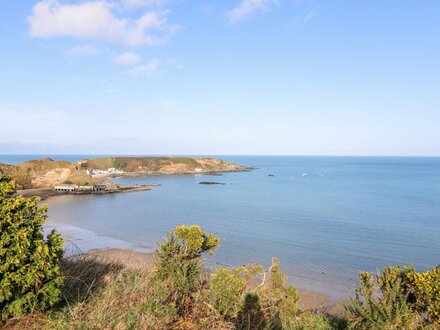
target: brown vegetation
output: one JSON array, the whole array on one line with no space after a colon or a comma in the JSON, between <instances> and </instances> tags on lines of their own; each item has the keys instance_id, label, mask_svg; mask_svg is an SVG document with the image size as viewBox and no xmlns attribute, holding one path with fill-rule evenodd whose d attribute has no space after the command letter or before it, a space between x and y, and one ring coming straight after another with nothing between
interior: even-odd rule
<instances>
[{"instance_id":1,"label":"brown vegetation","mask_svg":"<svg viewBox=\"0 0 440 330\"><path fill-rule=\"evenodd\" d=\"M161 174L170 174L193 173L198 169L204 172L217 172L240 171L248 169L246 167L233 163L226 162L220 159L208 158L173 157L108 157L104 158L98 158L79 161L81 169L96 169L105 170L109 168L115 168L130 173Z\"/></svg>"},{"instance_id":2,"label":"brown vegetation","mask_svg":"<svg viewBox=\"0 0 440 330\"><path fill-rule=\"evenodd\" d=\"M99 180L93 178L80 169L78 165L65 161L56 161L49 158L43 158L45 159L40 159L28 161L15 165L0 164L0 170L13 178L17 185L18 190L19 189L52 188L54 185L61 184L65 182L69 182L80 185L95 184L99 183Z\"/></svg>"}]
</instances>

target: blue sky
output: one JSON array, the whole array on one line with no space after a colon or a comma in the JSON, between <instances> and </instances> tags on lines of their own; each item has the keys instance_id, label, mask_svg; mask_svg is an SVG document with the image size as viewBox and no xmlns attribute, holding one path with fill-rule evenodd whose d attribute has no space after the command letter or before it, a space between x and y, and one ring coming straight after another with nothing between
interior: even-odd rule
<instances>
[{"instance_id":1,"label":"blue sky","mask_svg":"<svg viewBox=\"0 0 440 330\"><path fill-rule=\"evenodd\" d=\"M158 0L69 1L65 0L3 0L0 4L0 153L197 154L368 155L440 155L440 1L403 1L235 0L214 1Z\"/></svg>"}]
</instances>

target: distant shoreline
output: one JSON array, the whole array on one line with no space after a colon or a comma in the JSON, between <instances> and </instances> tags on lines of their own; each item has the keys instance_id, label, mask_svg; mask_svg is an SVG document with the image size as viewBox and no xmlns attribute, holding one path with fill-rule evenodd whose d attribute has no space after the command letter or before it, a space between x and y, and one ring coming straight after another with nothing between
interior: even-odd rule
<instances>
[{"instance_id":1,"label":"distant shoreline","mask_svg":"<svg viewBox=\"0 0 440 330\"><path fill-rule=\"evenodd\" d=\"M40 197L43 201L51 197L70 195L100 195L118 193L136 192L143 191L147 191L153 189L150 187L159 186L156 184L146 184L142 185L120 186L110 190L92 191L65 192L56 191L53 189L46 188L38 189L28 189L16 191L18 195L22 195L26 197Z\"/></svg>"},{"instance_id":2,"label":"distant shoreline","mask_svg":"<svg viewBox=\"0 0 440 330\"><path fill-rule=\"evenodd\" d=\"M76 161L56 160L49 158L27 160L13 165L0 163L0 171L11 177L15 181L18 190L22 191L32 189L48 189L65 184L80 186L90 186L92 191L94 186L101 185L106 178L122 177L160 176L177 175L220 175L224 173L252 171L255 167L242 165L238 163L225 161L220 159L210 158L168 157L107 157L102 158L83 159ZM45 197L48 193L44 191L39 191ZM124 192L130 188L123 188Z\"/></svg>"}]
</instances>

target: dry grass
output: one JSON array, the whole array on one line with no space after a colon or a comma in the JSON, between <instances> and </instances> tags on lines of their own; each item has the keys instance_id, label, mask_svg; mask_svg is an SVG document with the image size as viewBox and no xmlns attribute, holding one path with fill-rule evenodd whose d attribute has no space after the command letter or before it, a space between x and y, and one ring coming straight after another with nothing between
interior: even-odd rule
<instances>
[{"instance_id":1,"label":"dry grass","mask_svg":"<svg viewBox=\"0 0 440 330\"><path fill-rule=\"evenodd\" d=\"M218 315L207 301L209 294L208 277L201 282L192 302L191 311L182 318L176 320L167 315L170 311L166 309L164 315L151 313L151 297L166 294L169 287L165 281L159 285L151 281L152 273L145 269L130 269L117 262L112 261L102 256L80 254L63 260L62 268L66 278L66 283L63 289L62 300L57 307L45 313L34 313L24 317L10 320L4 327L8 329L176 329L236 329L236 323L231 319L226 319ZM304 312L294 320L292 329L340 329L344 328L341 321L320 313Z\"/></svg>"}]
</instances>

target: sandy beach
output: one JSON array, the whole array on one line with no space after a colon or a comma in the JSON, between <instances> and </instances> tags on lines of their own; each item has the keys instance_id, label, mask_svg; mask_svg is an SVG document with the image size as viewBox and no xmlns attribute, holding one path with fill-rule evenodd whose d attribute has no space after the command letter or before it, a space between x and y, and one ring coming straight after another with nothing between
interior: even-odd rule
<instances>
[{"instance_id":1,"label":"sandy beach","mask_svg":"<svg viewBox=\"0 0 440 330\"><path fill-rule=\"evenodd\" d=\"M120 264L127 268L134 269L139 269L152 270L154 266L154 261L155 257L154 253L146 253L125 249L94 249L87 252L88 255L96 256L100 258L105 262L112 262ZM300 295L299 305L303 308L309 310L309 309L316 310L325 310L333 313L337 313L337 306L333 303L331 301L330 297L322 293L299 289Z\"/></svg>"},{"instance_id":2,"label":"sandy beach","mask_svg":"<svg viewBox=\"0 0 440 330\"><path fill-rule=\"evenodd\" d=\"M127 241L120 240L100 235L94 232L66 223L56 221L50 216L49 221L45 226L47 230L56 229L61 232L65 239L65 245L66 255L69 256L79 253L96 256L103 259L104 262L114 262L122 265L127 268L151 270L154 266L154 252L150 252L153 248L138 246ZM322 310L335 315L339 314L339 299L335 300L335 298L326 293L302 288L298 288L300 295L299 305L306 310ZM26 190L30 196L40 195L45 203L56 202L64 202L58 198L63 195L51 194L51 190L42 189ZM210 266L211 269L216 266Z\"/></svg>"}]
</instances>

